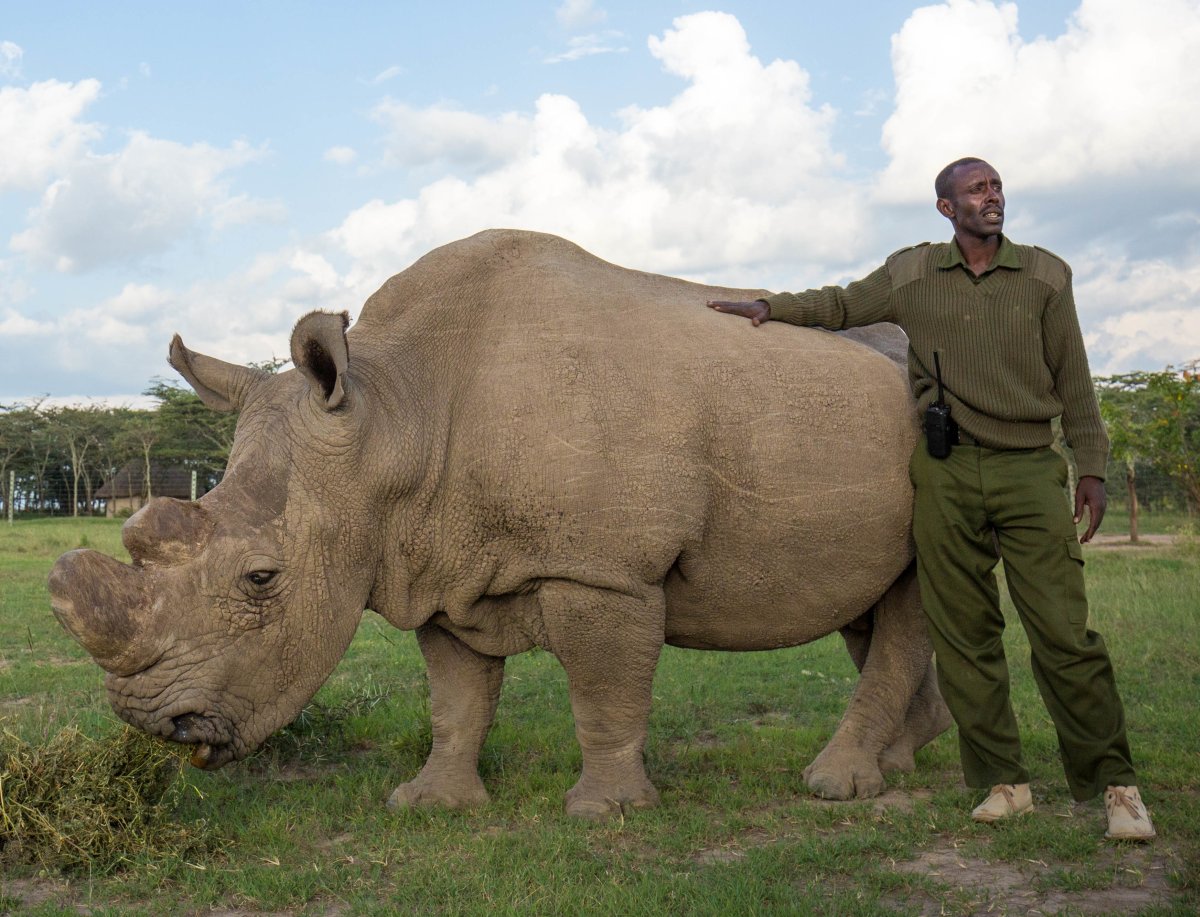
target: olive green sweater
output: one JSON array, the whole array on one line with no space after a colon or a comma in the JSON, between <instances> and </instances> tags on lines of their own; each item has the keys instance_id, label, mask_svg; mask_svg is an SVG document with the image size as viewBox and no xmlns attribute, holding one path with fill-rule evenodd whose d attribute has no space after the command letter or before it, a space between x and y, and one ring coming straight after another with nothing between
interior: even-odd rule
<instances>
[{"instance_id":1,"label":"olive green sweater","mask_svg":"<svg viewBox=\"0 0 1200 917\"><path fill-rule=\"evenodd\" d=\"M1073 299L1070 267L1045 249L1014 244L1004 236L989 268L977 278L967 267L956 242L920 245L892 254L884 265L860 281L793 294L781 293L767 297L771 319L836 330L886 321L897 323L909 337L909 378L921 411L935 399L934 352L938 353L946 396L954 420L985 447L1014 449L1044 447L1052 443L1051 419L1061 415L1065 438L1073 449L1079 474L1104 478L1109 446L1093 387Z\"/></svg>"}]
</instances>

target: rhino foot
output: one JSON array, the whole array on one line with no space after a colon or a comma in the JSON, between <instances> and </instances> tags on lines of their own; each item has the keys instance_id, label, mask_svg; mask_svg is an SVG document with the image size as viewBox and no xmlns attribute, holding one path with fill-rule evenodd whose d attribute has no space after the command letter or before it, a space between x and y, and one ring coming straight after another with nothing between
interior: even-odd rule
<instances>
[{"instance_id":1,"label":"rhino foot","mask_svg":"<svg viewBox=\"0 0 1200 917\"><path fill-rule=\"evenodd\" d=\"M421 807L441 807L455 809L464 809L486 804L491 798L477 775L473 780L467 779L451 780L426 778L423 773L410 782L399 785L392 793L387 802L388 807L394 809L405 809Z\"/></svg>"},{"instance_id":2,"label":"rhino foot","mask_svg":"<svg viewBox=\"0 0 1200 917\"><path fill-rule=\"evenodd\" d=\"M882 773L900 772L907 773L912 772L915 768L914 749L911 741L906 737L902 737L883 751L879 758L878 764Z\"/></svg>"},{"instance_id":3,"label":"rhino foot","mask_svg":"<svg viewBox=\"0 0 1200 917\"><path fill-rule=\"evenodd\" d=\"M882 792L885 786L883 773L874 757L859 749L840 749L829 745L805 770L803 775L807 785L812 792L821 798L841 800L872 797Z\"/></svg>"},{"instance_id":4,"label":"rhino foot","mask_svg":"<svg viewBox=\"0 0 1200 917\"><path fill-rule=\"evenodd\" d=\"M659 802L659 793L647 779L635 788L623 787L601 787L594 782L581 779L566 795L564 809L568 816L593 820L606 820L621 816L628 810L655 807Z\"/></svg>"}]
</instances>

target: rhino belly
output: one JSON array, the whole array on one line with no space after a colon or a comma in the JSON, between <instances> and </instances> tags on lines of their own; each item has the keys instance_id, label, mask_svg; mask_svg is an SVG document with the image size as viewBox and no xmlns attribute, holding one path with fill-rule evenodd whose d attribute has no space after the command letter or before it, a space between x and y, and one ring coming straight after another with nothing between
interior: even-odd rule
<instances>
[{"instance_id":1,"label":"rhino belly","mask_svg":"<svg viewBox=\"0 0 1200 917\"><path fill-rule=\"evenodd\" d=\"M851 582L836 582L822 576L788 578L786 583L757 584L738 577L727 583L688 582L673 569L665 583L667 620L665 636L667 644L688 648L742 651L766 650L799 645L817 640L852 622L878 602L896 577L890 568L882 568L867 575L859 575Z\"/></svg>"},{"instance_id":2,"label":"rhino belly","mask_svg":"<svg viewBox=\"0 0 1200 917\"><path fill-rule=\"evenodd\" d=\"M704 539L685 546L663 580L666 603L666 641L674 645L708 649L757 650L799 645L824 637L858 618L877 603L912 561L911 522L911 492L900 485L869 487L874 496L872 504L849 513L843 509L829 514L779 513L764 505L729 518L717 518Z\"/></svg>"}]
</instances>

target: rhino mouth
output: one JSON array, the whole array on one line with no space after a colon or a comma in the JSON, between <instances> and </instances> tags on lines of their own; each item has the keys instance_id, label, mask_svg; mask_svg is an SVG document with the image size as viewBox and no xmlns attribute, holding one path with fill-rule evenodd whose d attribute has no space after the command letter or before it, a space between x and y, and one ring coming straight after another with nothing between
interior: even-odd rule
<instances>
[{"instance_id":1,"label":"rhino mouth","mask_svg":"<svg viewBox=\"0 0 1200 917\"><path fill-rule=\"evenodd\" d=\"M228 728L220 721L215 718L193 713L174 716L171 721L172 731L167 737L170 741L180 744L195 746L189 762L194 766L203 770L214 770L235 759L237 755L228 734Z\"/></svg>"}]
</instances>

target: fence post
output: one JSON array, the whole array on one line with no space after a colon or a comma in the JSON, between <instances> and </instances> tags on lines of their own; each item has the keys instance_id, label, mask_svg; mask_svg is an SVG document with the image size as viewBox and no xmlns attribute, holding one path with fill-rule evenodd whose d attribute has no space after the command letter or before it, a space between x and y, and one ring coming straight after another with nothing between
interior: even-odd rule
<instances>
[{"instance_id":1,"label":"fence post","mask_svg":"<svg viewBox=\"0 0 1200 917\"><path fill-rule=\"evenodd\" d=\"M191 472L190 499L193 502L197 499L197 472L194 468Z\"/></svg>"},{"instance_id":2,"label":"fence post","mask_svg":"<svg viewBox=\"0 0 1200 917\"><path fill-rule=\"evenodd\" d=\"M14 510L13 506L14 502L15 484L15 470L10 470L7 504L8 525L13 525L14 519Z\"/></svg>"}]
</instances>

